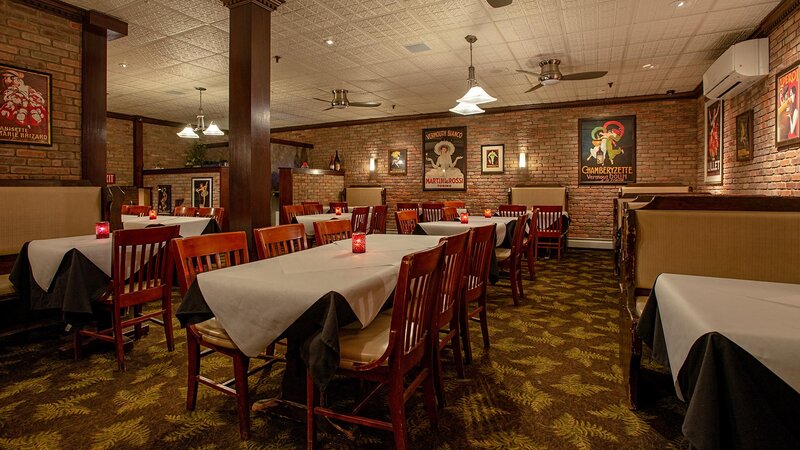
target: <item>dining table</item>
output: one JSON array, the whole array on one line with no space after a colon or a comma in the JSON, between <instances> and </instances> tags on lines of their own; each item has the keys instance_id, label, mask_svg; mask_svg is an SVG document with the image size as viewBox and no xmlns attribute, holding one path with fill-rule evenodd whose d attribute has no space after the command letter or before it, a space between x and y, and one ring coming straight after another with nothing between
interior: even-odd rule
<instances>
[{"instance_id":1,"label":"dining table","mask_svg":"<svg viewBox=\"0 0 800 450\"><path fill-rule=\"evenodd\" d=\"M701 450L747 448L800 449L800 430L797 426L796 414L800 407L800 285L794 284L663 273L657 279L637 325L637 333L650 348L654 360L669 368L677 396L688 404L682 430L693 447Z\"/></svg>"},{"instance_id":2,"label":"dining table","mask_svg":"<svg viewBox=\"0 0 800 450\"><path fill-rule=\"evenodd\" d=\"M219 226L214 218L204 217L192 217L160 215L151 220L148 216L122 215L122 219L123 229L141 229L154 226L163 226L178 225L180 229L179 233L181 237L188 237L219 232Z\"/></svg>"},{"instance_id":3,"label":"dining table","mask_svg":"<svg viewBox=\"0 0 800 450\"><path fill-rule=\"evenodd\" d=\"M352 220L352 212L342 212L338 214L334 213L310 214L294 216L292 222L295 223L303 224L304 226L307 237L312 238L315 236L314 223L317 222L333 220ZM371 220L372 207L369 207L366 228L368 231ZM358 207L349 207L348 210L351 211Z\"/></svg>"},{"instance_id":4,"label":"dining table","mask_svg":"<svg viewBox=\"0 0 800 450\"><path fill-rule=\"evenodd\" d=\"M403 256L436 246L441 237L385 234L366 235L366 253L353 253L351 238L298 252L200 274L188 289L176 314L183 327L215 317L241 351L248 356L256 356L277 339L287 338L287 365L282 384L282 398L304 405L306 367L310 370L315 383L324 389L339 365L338 330L341 326L367 327L382 309L389 307Z\"/></svg>"}]
</instances>

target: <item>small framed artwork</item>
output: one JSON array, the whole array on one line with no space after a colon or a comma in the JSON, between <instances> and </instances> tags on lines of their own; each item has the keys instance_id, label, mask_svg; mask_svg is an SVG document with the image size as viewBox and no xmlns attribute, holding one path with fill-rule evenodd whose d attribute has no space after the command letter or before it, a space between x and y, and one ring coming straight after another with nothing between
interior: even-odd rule
<instances>
[{"instance_id":1,"label":"small framed artwork","mask_svg":"<svg viewBox=\"0 0 800 450\"><path fill-rule=\"evenodd\" d=\"M800 97L800 84L798 80L800 77L800 60L777 74L776 79L776 110L775 114L776 146L781 147L788 146L800 143Z\"/></svg>"},{"instance_id":2,"label":"small framed artwork","mask_svg":"<svg viewBox=\"0 0 800 450\"><path fill-rule=\"evenodd\" d=\"M712 184L722 184L723 162L723 100L714 100L706 103L705 110L705 183Z\"/></svg>"},{"instance_id":3,"label":"small framed artwork","mask_svg":"<svg viewBox=\"0 0 800 450\"><path fill-rule=\"evenodd\" d=\"M199 177L197 178L192 178L192 207L211 207L213 203L213 178L209 177Z\"/></svg>"},{"instance_id":4,"label":"small framed artwork","mask_svg":"<svg viewBox=\"0 0 800 450\"><path fill-rule=\"evenodd\" d=\"M48 146L52 145L52 124L51 119L52 99L51 75L46 73L33 70L20 68L0 63L0 96L3 100L0 104L0 142L33 145L41 145Z\"/></svg>"},{"instance_id":5,"label":"small framed artwork","mask_svg":"<svg viewBox=\"0 0 800 450\"><path fill-rule=\"evenodd\" d=\"M401 150L388 150L388 172L391 176L391 174L398 174L403 175L407 174L407 152L406 148Z\"/></svg>"},{"instance_id":6,"label":"small framed artwork","mask_svg":"<svg viewBox=\"0 0 800 450\"><path fill-rule=\"evenodd\" d=\"M749 161L753 159L754 144L753 141L753 133L754 113L752 109L737 116L736 121L736 161Z\"/></svg>"},{"instance_id":7,"label":"small framed artwork","mask_svg":"<svg viewBox=\"0 0 800 450\"><path fill-rule=\"evenodd\" d=\"M481 145L481 174L500 174L504 173L504 144L498 144L494 145Z\"/></svg>"},{"instance_id":8,"label":"small framed artwork","mask_svg":"<svg viewBox=\"0 0 800 450\"><path fill-rule=\"evenodd\" d=\"M168 214L172 211L171 185L158 185L157 188L158 197L157 210L159 214L163 213Z\"/></svg>"}]
</instances>

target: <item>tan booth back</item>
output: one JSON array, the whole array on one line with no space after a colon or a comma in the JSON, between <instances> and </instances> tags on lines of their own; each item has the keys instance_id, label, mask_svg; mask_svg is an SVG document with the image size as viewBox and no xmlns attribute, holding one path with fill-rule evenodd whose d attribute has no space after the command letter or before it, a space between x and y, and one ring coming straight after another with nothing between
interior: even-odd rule
<instances>
[{"instance_id":1,"label":"tan booth back","mask_svg":"<svg viewBox=\"0 0 800 450\"><path fill-rule=\"evenodd\" d=\"M101 187L77 187L55 186L33 187L24 186L18 187L2 186L0 190L0 203L4 216L0 221L0 255L17 254L24 243L31 240L94 234L95 225L101 218Z\"/></svg>"},{"instance_id":2,"label":"tan booth back","mask_svg":"<svg viewBox=\"0 0 800 450\"><path fill-rule=\"evenodd\" d=\"M726 211L708 211L644 210L632 211L636 221L636 251L635 284L637 288L651 289L658 275L662 273L670 273L800 284L800 212Z\"/></svg>"},{"instance_id":3,"label":"tan booth back","mask_svg":"<svg viewBox=\"0 0 800 450\"><path fill-rule=\"evenodd\" d=\"M550 187L540 187L511 187L510 203L514 204L530 206L561 206L566 212L567 208L567 188L558 186Z\"/></svg>"},{"instance_id":4,"label":"tan booth back","mask_svg":"<svg viewBox=\"0 0 800 450\"><path fill-rule=\"evenodd\" d=\"M358 206L375 206L384 204L384 194L385 188L381 187L348 187L346 190L345 197L349 207Z\"/></svg>"},{"instance_id":5,"label":"tan booth back","mask_svg":"<svg viewBox=\"0 0 800 450\"><path fill-rule=\"evenodd\" d=\"M620 229L623 227L624 216L628 210L632 210L639 209L650 202L634 201L638 198L620 198L616 200L620 203L617 209L617 228Z\"/></svg>"},{"instance_id":6,"label":"tan booth back","mask_svg":"<svg viewBox=\"0 0 800 450\"><path fill-rule=\"evenodd\" d=\"M677 193L687 193L692 192L691 186L666 185L664 186L648 186L645 185L641 186L624 186L620 188L620 194L654 194Z\"/></svg>"}]
</instances>

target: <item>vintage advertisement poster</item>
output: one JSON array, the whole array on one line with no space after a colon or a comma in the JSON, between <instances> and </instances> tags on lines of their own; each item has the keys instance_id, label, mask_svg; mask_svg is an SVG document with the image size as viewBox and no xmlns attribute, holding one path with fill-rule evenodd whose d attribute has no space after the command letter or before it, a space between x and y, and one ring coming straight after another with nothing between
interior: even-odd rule
<instances>
[{"instance_id":1,"label":"vintage advertisement poster","mask_svg":"<svg viewBox=\"0 0 800 450\"><path fill-rule=\"evenodd\" d=\"M800 70L799 63L795 63L777 75L776 80L776 115L775 119L776 127L776 146L786 146L800 143L800 99L798 96L800 88L800 84L798 80L800 76Z\"/></svg>"},{"instance_id":2,"label":"vintage advertisement poster","mask_svg":"<svg viewBox=\"0 0 800 450\"><path fill-rule=\"evenodd\" d=\"M0 64L0 131L0 142L20 143L34 145L51 145L51 75L41 72Z\"/></svg>"},{"instance_id":3,"label":"vintage advertisement poster","mask_svg":"<svg viewBox=\"0 0 800 450\"><path fill-rule=\"evenodd\" d=\"M723 159L723 100L714 100L706 103L705 114L705 183L722 183Z\"/></svg>"},{"instance_id":4,"label":"vintage advertisement poster","mask_svg":"<svg viewBox=\"0 0 800 450\"><path fill-rule=\"evenodd\" d=\"M388 150L388 174L400 174L405 175L407 172L407 149L401 149L397 150Z\"/></svg>"},{"instance_id":5,"label":"vintage advertisement poster","mask_svg":"<svg viewBox=\"0 0 800 450\"><path fill-rule=\"evenodd\" d=\"M500 174L504 173L504 144L500 144L496 145L481 145L481 174Z\"/></svg>"},{"instance_id":6,"label":"vintage advertisement poster","mask_svg":"<svg viewBox=\"0 0 800 450\"><path fill-rule=\"evenodd\" d=\"M754 110L749 110L736 117L736 161L749 161L753 159L753 153L754 147L753 134Z\"/></svg>"},{"instance_id":7,"label":"vintage advertisement poster","mask_svg":"<svg viewBox=\"0 0 800 450\"><path fill-rule=\"evenodd\" d=\"M636 182L636 116L621 116L598 119L579 119L579 184L624 184Z\"/></svg>"},{"instance_id":8,"label":"vintage advertisement poster","mask_svg":"<svg viewBox=\"0 0 800 450\"><path fill-rule=\"evenodd\" d=\"M466 190L466 154L467 132L466 127L450 127L446 128L423 129L423 190L428 191L434 190L443 191L461 191Z\"/></svg>"}]
</instances>

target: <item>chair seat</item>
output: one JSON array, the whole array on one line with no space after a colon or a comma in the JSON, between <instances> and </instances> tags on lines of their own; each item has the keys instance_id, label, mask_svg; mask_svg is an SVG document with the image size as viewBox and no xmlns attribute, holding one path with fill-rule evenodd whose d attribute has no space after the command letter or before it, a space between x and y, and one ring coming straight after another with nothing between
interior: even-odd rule
<instances>
[{"instance_id":1,"label":"chair seat","mask_svg":"<svg viewBox=\"0 0 800 450\"><path fill-rule=\"evenodd\" d=\"M0 276L0 298L8 296L12 296L16 294L16 290L12 283L10 282L8 273Z\"/></svg>"},{"instance_id":2,"label":"chair seat","mask_svg":"<svg viewBox=\"0 0 800 450\"><path fill-rule=\"evenodd\" d=\"M390 309L389 314L385 312L378 315L368 327L362 329L348 326L339 330L340 368L351 369L357 366L368 364L380 358L385 352L388 346L390 327L392 318Z\"/></svg>"},{"instance_id":3,"label":"chair seat","mask_svg":"<svg viewBox=\"0 0 800 450\"><path fill-rule=\"evenodd\" d=\"M637 296L635 300L636 300L636 310L637 316L641 316L642 313L649 297L647 296Z\"/></svg>"},{"instance_id":4,"label":"chair seat","mask_svg":"<svg viewBox=\"0 0 800 450\"><path fill-rule=\"evenodd\" d=\"M497 260L500 261L507 259L511 257L511 249L507 248L496 248L495 251L495 255Z\"/></svg>"},{"instance_id":5,"label":"chair seat","mask_svg":"<svg viewBox=\"0 0 800 450\"><path fill-rule=\"evenodd\" d=\"M201 336L204 341L217 346L230 349L237 349L236 344L231 339L225 330L219 324L215 318L214 318L201 322L195 325L195 329Z\"/></svg>"}]
</instances>

